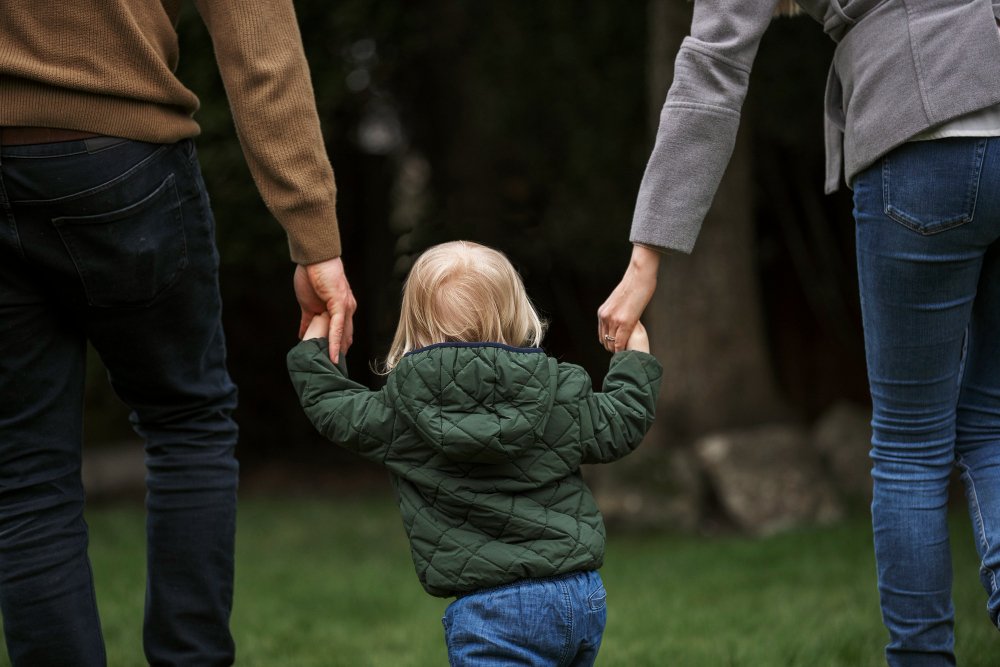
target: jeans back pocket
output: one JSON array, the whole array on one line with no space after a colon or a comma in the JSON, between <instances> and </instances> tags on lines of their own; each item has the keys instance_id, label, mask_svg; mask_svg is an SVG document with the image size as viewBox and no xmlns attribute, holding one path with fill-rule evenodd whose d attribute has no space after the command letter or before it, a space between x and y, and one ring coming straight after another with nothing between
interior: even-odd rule
<instances>
[{"instance_id":1,"label":"jeans back pocket","mask_svg":"<svg viewBox=\"0 0 1000 667\"><path fill-rule=\"evenodd\" d=\"M905 143L882 159L882 180L885 214L897 222L923 235L939 233L973 221L978 194L980 178L987 142L987 138L952 138Z\"/></svg>"},{"instance_id":2,"label":"jeans back pocket","mask_svg":"<svg viewBox=\"0 0 1000 667\"><path fill-rule=\"evenodd\" d=\"M606 591L603 584L599 589L591 593L588 598L588 604L591 611L599 611L605 608L607 595Z\"/></svg>"},{"instance_id":3,"label":"jeans back pocket","mask_svg":"<svg viewBox=\"0 0 1000 667\"><path fill-rule=\"evenodd\" d=\"M187 253L181 205L175 182L175 176L171 173L150 193L131 204L105 213L55 217L52 221L80 276L90 305L98 307L139 306L150 303L174 282L187 263Z\"/></svg>"}]
</instances>

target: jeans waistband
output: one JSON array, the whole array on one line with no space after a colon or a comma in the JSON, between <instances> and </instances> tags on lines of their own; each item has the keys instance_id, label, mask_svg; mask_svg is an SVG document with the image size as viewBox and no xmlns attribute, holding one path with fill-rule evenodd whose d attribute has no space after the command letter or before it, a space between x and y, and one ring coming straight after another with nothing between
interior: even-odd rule
<instances>
[{"instance_id":1,"label":"jeans waistband","mask_svg":"<svg viewBox=\"0 0 1000 667\"><path fill-rule=\"evenodd\" d=\"M556 582L592 572L594 570L579 570L561 574L542 577L528 577L515 580L494 586L474 589L469 591L460 592L455 594L456 600L475 594L486 593L497 591L518 586L527 582Z\"/></svg>"}]
</instances>

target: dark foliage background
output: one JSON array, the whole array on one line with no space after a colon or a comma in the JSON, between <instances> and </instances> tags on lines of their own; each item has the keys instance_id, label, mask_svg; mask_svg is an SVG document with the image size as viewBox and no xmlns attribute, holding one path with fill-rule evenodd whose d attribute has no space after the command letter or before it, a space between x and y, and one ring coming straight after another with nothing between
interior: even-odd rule
<instances>
[{"instance_id":1,"label":"dark foliage background","mask_svg":"<svg viewBox=\"0 0 1000 667\"><path fill-rule=\"evenodd\" d=\"M530 294L551 324L545 347L556 356L584 365L599 382L607 356L596 343L596 310L625 269L632 209L653 135L648 112L649 20L642 4L586 0L523 2L298 0L296 4L328 150L339 182L338 208L348 274L359 302L350 366L353 375L375 386L380 380L368 365L386 350L395 325L401 280L414 254L434 242L463 237L502 248L522 272ZM813 22L801 18L776 21L763 42L744 113L752 150L757 245L751 251L759 268L769 351L781 388L801 417L809 419L838 398L866 398L854 279L850 192L822 196L822 94L832 46ZM298 319L284 234L258 198L238 145L206 30L190 7L181 18L181 78L202 98L198 146L217 221L231 371L241 390L241 459L249 469L274 463L340 463L355 460L318 441L297 408L284 368L284 353L294 343ZM102 382L91 382L90 439L115 440L127 437L122 412Z\"/></svg>"}]
</instances>

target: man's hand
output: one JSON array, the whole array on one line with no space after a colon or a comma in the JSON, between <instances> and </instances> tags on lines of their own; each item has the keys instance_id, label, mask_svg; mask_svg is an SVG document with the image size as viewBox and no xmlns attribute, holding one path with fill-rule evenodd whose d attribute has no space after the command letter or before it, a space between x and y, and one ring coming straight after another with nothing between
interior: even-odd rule
<instances>
[{"instance_id":1,"label":"man's hand","mask_svg":"<svg viewBox=\"0 0 1000 667\"><path fill-rule=\"evenodd\" d=\"M657 274L659 265L659 252L641 245L634 245L630 263L621 281L598 311L599 325L598 333L600 344L611 352L624 350L640 317L655 291Z\"/></svg>"},{"instance_id":2,"label":"man's hand","mask_svg":"<svg viewBox=\"0 0 1000 667\"><path fill-rule=\"evenodd\" d=\"M352 318L357 305L346 277L340 257L308 265L299 265L296 269L293 281L294 290L301 309L299 337L302 338L315 315L326 313L330 315L329 342L330 359L337 364L341 353L346 353L353 341L353 325Z\"/></svg>"}]
</instances>

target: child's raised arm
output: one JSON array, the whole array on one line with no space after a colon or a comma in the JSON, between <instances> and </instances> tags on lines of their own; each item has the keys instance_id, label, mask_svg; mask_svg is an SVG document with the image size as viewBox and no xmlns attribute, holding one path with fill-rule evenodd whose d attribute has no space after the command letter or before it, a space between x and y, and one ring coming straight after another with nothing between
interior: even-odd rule
<instances>
[{"instance_id":1,"label":"child's raised arm","mask_svg":"<svg viewBox=\"0 0 1000 667\"><path fill-rule=\"evenodd\" d=\"M586 418L587 414L593 430L591 437L584 437L583 463L605 463L619 459L634 450L641 442L653 421L662 372L662 367L656 359L647 353L638 350L629 352L619 352L612 359L609 370L605 378L602 393L589 393L581 407L581 417Z\"/></svg>"},{"instance_id":2,"label":"child's raised arm","mask_svg":"<svg viewBox=\"0 0 1000 667\"><path fill-rule=\"evenodd\" d=\"M634 327L626 344L626 349L632 351L639 351L649 353L650 351L648 336L644 325L640 322L636 322Z\"/></svg>"},{"instance_id":3,"label":"child's raised arm","mask_svg":"<svg viewBox=\"0 0 1000 667\"><path fill-rule=\"evenodd\" d=\"M313 316L302 337L302 340L308 340L316 338L328 338L331 322L330 316L326 313Z\"/></svg>"},{"instance_id":4,"label":"child's raised arm","mask_svg":"<svg viewBox=\"0 0 1000 667\"><path fill-rule=\"evenodd\" d=\"M349 379L343 371L330 361L326 336L321 333L300 343L288 353L287 361L291 379L306 415L324 437L371 460L382 463L390 443L395 413L386 401L384 392L374 392L362 385ZM316 317L313 323L322 318Z\"/></svg>"}]
</instances>

